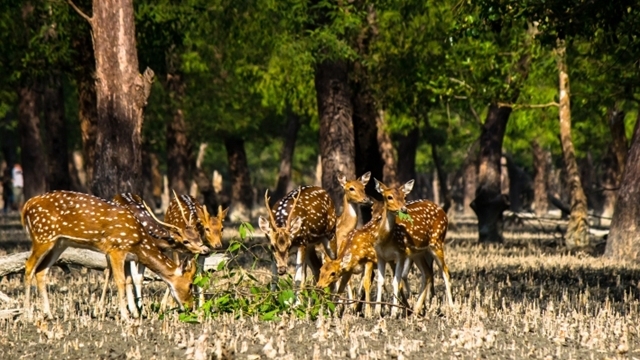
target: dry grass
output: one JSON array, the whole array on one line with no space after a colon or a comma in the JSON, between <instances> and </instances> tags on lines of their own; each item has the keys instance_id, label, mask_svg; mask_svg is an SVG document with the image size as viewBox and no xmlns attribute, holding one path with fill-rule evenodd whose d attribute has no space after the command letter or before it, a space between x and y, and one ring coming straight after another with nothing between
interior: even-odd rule
<instances>
[{"instance_id":1,"label":"dry grass","mask_svg":"<svg viewBox=\"0 0 640 360\"><path fill-rule=\"evenodd\" d=\"M498 247L481 247L462 240L449 245L446 254L452 277L455 306L452 310L444 304L444 288L441 278L436 278L436 297L425 314L401 319L366 319L348 314L342 317L324 317L314 320L285 316L278 321L265 322L253 317L225 315L212 319L203 319L199 325L179 322L177 314L169 314L162 321L155 316L126 324L114 319L118 312L113 300L106 306L106 318L93 317L103 273L74 269L68 275L56 268L51 275L51 301L59 320L52 322L27 323L21 318L0 322L0 358L87 358L182 359L229 358L326 359L337 358L371 359L478 358L532 358L539 359L640 358L640 313L638 309L640 269L637 265L616 263L586 254L567 254L545 245L546 234L537 238L529 234L526 238L508 237L506 245ZM21 275L0 280L0 290L21 301L24 293ZM145 287L146 305L159 300L164 290L164 284L152 283ZM413 290L417 288L417 273L410 275ZM267 268L262 261L256 271L263 275ZM11 308L10 304L0 304L2 308Z\"/></svg>"}]
</instances>

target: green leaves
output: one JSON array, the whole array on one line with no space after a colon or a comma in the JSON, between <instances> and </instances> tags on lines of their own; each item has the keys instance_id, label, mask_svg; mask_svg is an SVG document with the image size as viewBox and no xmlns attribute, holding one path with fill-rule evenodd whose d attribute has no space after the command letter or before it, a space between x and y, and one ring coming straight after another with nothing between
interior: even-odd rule
<instances>
[{"instance_id":1,"label":"green leaves","mask_svg":"<svg viewBox=\"0 0 640 360\"><path fill-rule=\"evenodd\" d=\"M413 226L413 220L411 216L407 213L402 212L398 212L398 218L403 221L407 221L411 223Z\"/></svg>"}]
</instances>

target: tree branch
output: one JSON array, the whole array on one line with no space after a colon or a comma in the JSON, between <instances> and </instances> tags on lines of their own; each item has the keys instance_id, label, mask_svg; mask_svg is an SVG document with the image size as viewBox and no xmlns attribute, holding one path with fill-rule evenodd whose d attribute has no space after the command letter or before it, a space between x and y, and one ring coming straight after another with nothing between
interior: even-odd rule
<instances>
[{"instance_id":1,"label":"tree branch","mask_svg":"<svg viewBox=\"0 0 640 360\"><path fill-rule=\"evenodd\" d=\"M536 108L555 107L559 107L559 104L556 102L551 102L544 104L516 104L502 103L499 102L496 104L500 107L510 107L514 110L521 108Z\"/></svg>"},{"instance_id":2,"label":"tree branch","mask_svg":"<svg viewBox=\"0 0 640 360\"><path fill-rule=\"evenodd\" d=\"M92 22L92 18L87 15L80 9L74 4L72 0L67 0L67 1L69 4L77 13L91 24Z\"/></svg>"}]
</instances>

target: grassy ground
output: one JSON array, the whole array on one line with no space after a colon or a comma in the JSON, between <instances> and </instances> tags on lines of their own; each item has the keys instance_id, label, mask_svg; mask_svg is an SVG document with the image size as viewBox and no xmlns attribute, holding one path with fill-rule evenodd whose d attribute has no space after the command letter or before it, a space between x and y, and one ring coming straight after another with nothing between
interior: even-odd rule
<instances>
[{"instance_id":1,"label":"grassy ground","mask_svg":"<svg viewBox=\"0 0 640 360\"><path fill-rule=\"evenodd\" d=\"M640 294L640 266L610 262L593 254L571 254L558 250L554 236L543 231L525 233L509 233L505 245L482 247L452 232L453 243L447 246L446 258L452 275L455 306L450 308L444 304L444 287L440 276L436 278L436 296L425 314L401 319L381 318L367 319L349 314L321 316L314 319L281 313L276 321L261 321L258 315L226 314L210 318L200 317L197 324L181 322L177 313L166 314L162 320L151 310L166 288L162 283L154 282L145 286L145 305L150 314L143 320L125 323L118 320L114 298L107 304L105 317L94 317L103 274L74 268L69 274L55 268L50 277L50 297L57 320L27 322L22 318L0 321L0 359L18 358L181 359L235 358L242 359L276 358L281 359L389 359L460 358L523 359L569 359L640 358L640 316L638 298ZM258 237L249 243L252 253L246 252L229 266L241 268L232 278L222 279L220 273L213 276L211 292L221 294L236 286L238 294L245 282L233 285L239 273L249 273L265 286L268 280L268 264L253 257L266 258L266 253L256 246L265 239ZM0 290L22 302L24 288L21 274L0 279ZM29 245L17 231L15 236L1 237L6 253L27 250ZM417 286L416 273L410 275L414 291ZM0 303L2 309L16 306Z\"/></svg>"}]
</instances>

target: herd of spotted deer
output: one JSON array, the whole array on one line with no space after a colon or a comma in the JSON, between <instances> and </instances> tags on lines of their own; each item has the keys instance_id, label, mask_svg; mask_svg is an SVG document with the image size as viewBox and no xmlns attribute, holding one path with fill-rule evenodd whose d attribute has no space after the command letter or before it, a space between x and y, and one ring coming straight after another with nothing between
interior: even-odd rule
<instances>
[{"instance_id":1,"label":"herd of spotted deer","mask_svg":"<svg viewBox=\"0 0 640 360\"><path fill-rule=\"evenodd\" d=\"M397 187L388 187L375 179L375 188L382 196L383 201L373 201L364 191L370 179L370 172L357 179L350 180L338 175L338 180L344 191L342 213L338 218L332 199L323 188L316 186L303 186L292 191L270 208L268 192L264 196L269 218L259 217L259 227L266 235L272 251L274 275L284 275L287 270L290 250L297 249L294 282L296 290L305 285L306 270L309 265L319 288L332 286L335 293L347 292L352 299L350 280L353 274L362 274L361 288L366 296L364 316L372 316L370 293L374 265L378 268L375 313L381 315L382 295L387 262L394 268L391 315L397 315L399 296L410 294L407 277L414 262L421 274L421 286L412 309L415 314L420 312L426 299L434 295L433 262L437 264L443 276L448 304L452 305L450 278L443 254L448 221L444 210L429 200L406 201L405 197L412 190L413 180ZM109 278L112 273L116 285L121 318L138 317L140 313L142 276L147 267L167 283L168 289L162 303L164 307L170 293L182 309L191 308L193 304L192 283L198 269L202 268L205 256L222 245L223 224L227 211L219 207L217 216L213 216L191 196L174 194L162 222L139 196L128 193L120 194L109 200L82 193L67 191L53 191L29 199L22 209L22 223L32 242L32 250L25 266L25 313L28 319L33 319L33 309L30 303L31 282L34 276L42 301L42 312L46 318L53 318L48 298L46 276L50 268L67 247L91 249L105 254L109 268L99 304L104 302ZM358 206L372 206L372 219L358 229ZM196 287L200 304L205 300L201 289ZM196 265L193 254L199 254Z\"/></svg>"}]
</instances>

